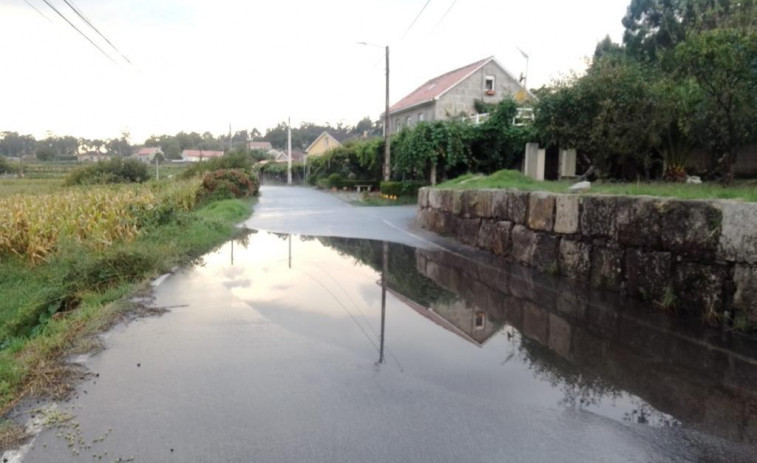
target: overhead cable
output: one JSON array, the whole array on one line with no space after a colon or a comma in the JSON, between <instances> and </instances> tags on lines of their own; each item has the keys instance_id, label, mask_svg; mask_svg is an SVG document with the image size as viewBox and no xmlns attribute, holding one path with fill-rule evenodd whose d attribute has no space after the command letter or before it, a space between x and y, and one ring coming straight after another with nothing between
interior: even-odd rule
<instances>
[{"instance_id":1,"label":"overhead cable","mask_svg":"<svg viewBox=\"0 0 757 463\"><path fill-rule=\"evenodd\" d=\"M48 17L34 5L28 0L24 0L25 3L30 7L36 11L37 13L48 21L52 22L49 17Z\"/></svg>"},{"instance_id":2,"label":"overhead cable","mask_svg":"<svg viewBox=\"0 0 757 463\"><path fill-rule=\"evenodd\" d=\"M433 28L429 34L429 35L433 34L433 33L442 23L457 2L457 0L453 0L449 7L445 12L441 18Z\"/></svg>"},{"instance_id":3,"label":"overhead cable","mask_svg":"<svg viewBox=\"0 0 757 463\"><path fill-rule=\"evenodd\" d=\"M76 6L72 4L72 1L68 0L63 0L78 16L109 44L124 60L130 64L134 64L103 34L100 30L92 24L92 23Z\"/></svg>"},{"instance_id":4,"label":"overhead cable","mask_svg":"<svg viewBox=\"0 0 757 463\"><path fill-rule=\"evenodd\" d=\"M44 2L73 28L97 49L112 62L117 65L119 64L108 54L77 27L65 16L47 0L43 0Z\"/></svg>"},{"instance_id":5,"label":"overhead cable","mask_svg":"<svg viewBox=\"0 0 757 463\"><path fill-rule=\"evenodd\" d=\"M402 35L400 39L401 40L406 36L415 24L422 14L431 1L432 0L427 0L419 12L412 21L407 29Z\"/></svg>"}]
</instances>

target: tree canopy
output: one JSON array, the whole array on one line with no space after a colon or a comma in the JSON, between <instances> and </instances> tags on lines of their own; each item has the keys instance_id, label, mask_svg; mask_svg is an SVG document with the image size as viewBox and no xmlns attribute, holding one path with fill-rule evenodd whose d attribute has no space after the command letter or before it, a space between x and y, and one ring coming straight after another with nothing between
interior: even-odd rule
<instances>
[{"instance_id":1,"label":"tree canopy","mask_svg":"<svg viewBox=\"0 0 757 463\"><path fill-rule=\"evenodd\" d=\"M733 165L741 148L757 138L754 127L757 120L757 11L753 0L632 0L622 21L626 29L622 44L615 44L608 37L597 45L592 62L585 75L572 77L538 90L535 127L542 143L577 148L581 154L606 177L636 178L656 172L670 179L685 179L688 158L694 148L708 149L725 183L733 180Z\"/></svg>"}]
</instances>

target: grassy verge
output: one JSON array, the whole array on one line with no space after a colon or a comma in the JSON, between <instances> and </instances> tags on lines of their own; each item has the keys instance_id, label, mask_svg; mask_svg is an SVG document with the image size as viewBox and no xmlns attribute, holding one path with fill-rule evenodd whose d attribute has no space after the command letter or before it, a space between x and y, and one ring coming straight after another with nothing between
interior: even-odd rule
<instances>
[{"instance_id":1,"label":"grassy verge","mask_svg":"<svg viewBox=\"0 0 757 463\"><path fill-rule=\"evenodd\" d=\"M62 248L50 259L33 267L26 260L9 258L0 262L0 316L0 409L4 415L22 396L49 395L57 397L69 391L71 370L60 360L73 353L91 350L93 335L108 327L125 312L136 308L125 297L145 285L146 281L176 266L190 262L237 233L234 225L250 215L252 200L224 200L210 203L193 211L177 213L169 219L146 229L134 241L117 243L103 251L96 251L82 245L70 244Z\"/></svg>"},{"instance_id":2,"label":"grassy verge","mask_svg":"<svg viewBox=\"0 0 757 463\"><path fill-rule=\"evenodd\" d=\"M626 195L645 195L667 197L674 197L684 199L730 199L757 202L757 183L744 181L728 187L715 183L692 184L678 183L648 182L626 183L612 183L592 182L590 193L596 193ZM567 192L568 187L576 182L568 181L537 181L525 176L518 171L502 170L487 176L468 174L438 185L437 188L466 189L512 188L535 191Z\"/></svg>"},{"instance_id":3,"label":"grassy verge","mask_svg":"<svg viewBox=\"0 0 757 463\"><path fill-rule=\"evenodd\" d=\"M386 199L379 196L370 196L363 199L352 201L349 203L354 206L372 207L391 206L395 206L415 204L417 200L417 197L405 196L401 196L396 199Z\"/></svg>"}]
</instances>

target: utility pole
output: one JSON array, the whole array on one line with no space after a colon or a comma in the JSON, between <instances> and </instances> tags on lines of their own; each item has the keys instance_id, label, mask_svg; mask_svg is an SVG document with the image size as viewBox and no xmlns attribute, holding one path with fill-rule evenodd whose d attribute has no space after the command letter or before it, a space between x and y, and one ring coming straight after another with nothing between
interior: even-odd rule
<instances>
[{"instance_id":1,"label":"utility pole","mask_svg":"<svg viewBox=\"0 0 757 463\"><path fill-rule=\"evenodd\" d=\"M156 168L156 180L160 180L159 173L159 160L156 153L156 155L154 156Z\"/></svg>"},{"instance_id":2,"label":"utility pole","mask_svg":"<svg viewBox=\"0 0 757 463\"><path fill-rule=\"evenodd\" d=\"M391 175L390 150L390 128L389 123L390 119L389 114L390 101L389 84L390 69L389 64L389 45L385 46L386 72L386 80L385 89L386 93L385 98L385 108L384 127L385 145L384 168L384 180L389 182Z\"/></svg>"},{"instance_id":3,"label":"utility pole","mask_svg":"<svg viewBox=\"0 0 757 463\"><path fill-rule=\"evenodd\" d=\"M390 134L389 119L390 97L390 87L389 83L390 75L389 48L391 48L387 45L383 47L385 50L386 79L385 84L385 97L384 128L384 137L385 141L384 160L383 173L384 181L389 181L391 177L391 161ZM378 45L362 41L356 43L362 45L380 48L383 48Z\"/></svg>"},{"instance_id":4,"label":"utility pole","mask_svg":"<svg viewBox=\"0 0 757 463\"><path fill-rule=\"evenodd\" d=\"M380 333L379 364L383 363L384 359L385 329L386 307L386 293L387 287L388 265L388 242L384 241L382 244L382 262L381 285L382 289L381 304L381 316Z\"/></svg>"},{"instance_id":5,"label":"utility pole","mask_svg":"<svg viewBox=\"0 0 757 463\"><path fill-rule=\"evenodd\" d=\"M290 185L292 184L292 163L291 140L291 117L289 117L288 120L287 144L288 154L288 159L287 180L287 184Z\"/></svg>"}]
</instances>

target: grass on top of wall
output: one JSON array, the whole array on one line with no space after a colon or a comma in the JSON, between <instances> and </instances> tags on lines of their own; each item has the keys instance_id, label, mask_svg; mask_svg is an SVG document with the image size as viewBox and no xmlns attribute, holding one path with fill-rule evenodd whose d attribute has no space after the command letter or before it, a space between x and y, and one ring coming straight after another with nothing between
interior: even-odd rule
<instances>
[{"instance_id":1,"label":"grass on top of wall","mask_svg":"<svg viewBox=\"0 0 757 463\"><path fill-rule=\"evenodd\" d=\"M718 183L709 182L700 184L672 183L668 182L642 182L616 183L592 182L589 193L628 195L643 195L665 197L673 197L683 199L725 199L757 202L757 180L742 180L735 183L731 186L726 187ZM546 191L560 193L567 193L569 187L576 181L537 181L528 177L517 171L509 170L500 170L488 176L473 174L467 174L438 185L435 187L446 189L498 189L511 188L530 191Z\"/></svg>"}]
</instances>

